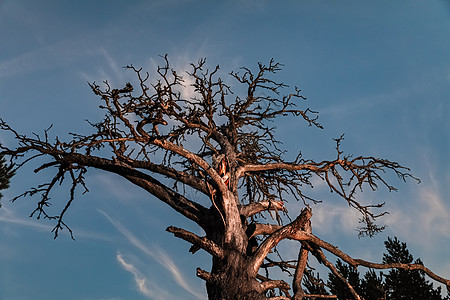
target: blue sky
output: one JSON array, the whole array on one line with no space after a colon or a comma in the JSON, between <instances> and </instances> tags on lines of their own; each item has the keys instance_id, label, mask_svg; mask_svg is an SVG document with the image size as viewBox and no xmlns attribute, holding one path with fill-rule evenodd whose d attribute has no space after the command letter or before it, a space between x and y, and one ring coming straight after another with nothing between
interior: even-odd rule
<instances>
[{"instance_id":1,"label":"blue sky","mask_svg":"<svg viewBox=\"0 0 450 300\"><path fill-rule=\"evenodd\" d=\"M288 84L301 88L310 108L319 111L324 130L305 127L302 121L286 120L276 124L280 138L292 157L300 148L305 157L322 160L335 157L333 139L345 133L344 150L350 153L385 157L409 166L422 183L393 181L400 190L395 193L381 192L360 194L361 200L385 200L390 214L382 219L388 226L386 231L372 239L357 239L357 217L343 202L331 195L318 182L317 189L325 204L313 208L313 230L318 236L335 244L352 255L379 262L386 236L396 236L407 243L411 252L440 275L450 278L450 215L450 161L449 157L450 113L450 5L444 1L220 1L56 1L0 0L0 115L19 131L26 133L39 132L53 124L52 134L64 139L68 132L87 132L90 128L84 120L100 121L99 101L89 89L87 82L108 80L114 85L121 85L132 77L122 66L133 64L152 72L161 60L157 57L167 53L174 67L182 71L192 62L206 56L211 66L220 65L224 73L274 58L285 65L278 78ZM198 228L179 217L167 207L116 176L94 171L87 173L89 193L77 198L67 219L75 233L75 242L66 234L53 241L50 223L27 218L35 205L31 197L12 204L6 200L33 184L43 182L47 173L35 176L30 167L14 179L11 189L5 193L0 214L0 299L206 299L203 281L195 277L195 267L209 268L210 260L204 253L188 254L189 245L164 231L167 226L176 225L199 233ZM64 186L53 195L56 211L69 194ZM288 243L283 249L286 255L298 255ZM287 207L294 212L299 209L298 204L291 200ZM11 144L10 137L0 136L0 143Z\"/></svg>"}]
</instances>

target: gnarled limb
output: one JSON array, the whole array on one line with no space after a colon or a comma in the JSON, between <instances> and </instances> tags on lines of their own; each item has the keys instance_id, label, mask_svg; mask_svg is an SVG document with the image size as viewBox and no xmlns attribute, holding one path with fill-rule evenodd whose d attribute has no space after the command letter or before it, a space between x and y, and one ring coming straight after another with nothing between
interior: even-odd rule
<instances>
[{"instance_id":1,"label":"gnarled limb","mask_svg":"<svg viewBox=\"0 0 450 300\"><path fill-rule=\"evenodd\" d=\"M240 205L239 207L239 211L242 216L246 217L246 218L261 212L269 210L279 210L283 211L287 209L285 209L283 201L260 201L258 202L250 203L246 205Z\"/></svg>"},{"instance_id":2,"label":"gnarled limb","mask_svg":"<svg viewBox=\"0 0 450 300\"><path fill-rule=\"evenodd\" d=\"M354 298L356 300L361 300L361 298L356 292L353 287L339 272L333 264L329 261L327 259L323 253L319 248L317 252L323 264L330 269L335 276L339 278L348 289Z\"/></svg>"},{"instance_id":3,"label":"gnarled limb","mask_svg":"<svg viewBox=\"0 0 450 300\"><path fill-rule=\"evenodd\" d=\"M295 272L293 282L293 291L294 293L293 300L302 300L305 295L305 294L302 287L302 281L305 269L306 269L308 256L309 251L304 247L302 246L299 251L297 266Z\"/></svg>"},{"instance_id":4,"label":"gnarled limb","mask_svg":"<svg viewBox=\"0 0 450 300\"><path fill-rule=\"evenodd\" d=\"M123 162L115 160L111 160L91 155L86 155L78 153L68 153L58 149L47 142L42 142L40 146L27 144L34 142L28 138L24 143L24 145L16 150L9 150L8 155L22 155L28 152L36 152L49 155L54 159L54 161L44 164L34 171L37 172L50 167L59 166L59 171L52 180L48 184L44 184L38 189L34 189L21 195L25 196L40 193L43 199L38 203L38 206L32 215L36 212L45 217L50 219L57 218L46 214L45 208L49 199L49 194L57 182L63 180L65 172L69 173L73 183L70 200L65 207L57 219L58 223L54 229L56 237L62 226L70 230L70 228L61 220L73 200L73 192L75 187L79 184L84 185L84 177L75 177L74 172L78 170L86 172L85 168L90 167L103 170L120 175L127 179L138 186L146 190L161 200L166 203L186 217L194 221L203 227L206 221L203 217L207 216L208 209L199 204L188 199L155 179L151 176L136 169Z\"/></svg>"},{"instance_id":5,"label":"gnarled limb","mask_svg":"<svg viewBox=\"0 0 450 300\"><path fill-rule=\"evenodd\" d=\"M172 233L177 237L185 240L203 249L215 257L220 259L224 259L224 250L212 241L205 237L200 237L193 233L183 229L171 226L165 230Z\"/></svg>"},{"instance_id":6,"label":"gnarled limb","mask_svg":"<svg viewBox=\"0 0 450 300\"><path fill-rule=\"evenodd\" d=\"M147 170L153 172L160 174L194 188L204 194L209 196L210 192L204 179L192 175L185 172L180 171L174 168L170 167L160 164L156 164L149 161L135 160L126 160L126 164L134 168Z\"/></svg>"},{"instance_id":7,"label":"gnarled limb","mask_svg":"<svg viewBox=\"0 0 450 300\"><path fill-rule=\"evenodd\" d=\"M254 237L258 235L269 235L282 228L284 226L272 224L254 223L252 223L247 226L247 231L246 231L249 238Z\"/></svg>"},{"instance_id":8,"label":"gnarled limb","mask_svg":"<svg viewBox=\"0 0 450 300\"><path fill-rule=\"evenodd\" d=\"M212 179L222 194L226 194L228 191L228 189L221 177L214 168L213 168L204 160L199 156L187 150L183 147L170 142L166 140L155 139L152 143L162 148L177 154L183 157L201 167Z\"/></svg>"},{"instance_id":9,"label":"gnarled limb","mask_svg":"<svg viewBox=\"0 0 450 300\"><path fill-rule=\"evenodd\" d=\"M278 288L285 291L288 291L290 288L289 284L282 280L269 280L267 281L263 281L261 284L261 292L264 292L268 290Z\"/></svg>"},{"instance_id":10,"label":"gnarled limb","mask_svg":"<svg viewBox=\"0 0 450 300\"><path fill-rule=\"evenodd\" d=\"M265 258L272 248L276 246L280 241L293 235L298 235L305 223L308 222L312 215L310 208L304 208L301 213L294 221L287 225L281 228L265 239L263 243L259 247L257 251L250 261L251 270L252 274L256 275L263 262Z\"/></svg>"},{"instance_id":11,"label":"gnarled limb","mask_svg":"<svg viewBox=\"0 0 450 300\"><path fill-rule=\"evenodd\" d=\"M200 268L197 268L196 271L197 278L198 277L206 281L211 281L212 277L212 275L208 272Z\"/></svg>"},{"instance_id":12,"label":"gnarled limb","mask_svg":"<svg viewBox=\"0 0 450 300\"><path fill-rule=\"evenodd\" d=\"M62 157L59 163L66 163L73 164L100 169L123 176L131 182L149 192L185 216L199 224L199 225L205 222L204 217L208 210L201 205L188 199L160 182L149 175L126 165L115 161L93 156L87 156L75 153L58 153Z\"/></svg>"},{"instance_id":13,"label":"gnarled limb","mask_svg":"<svg viewBox=\"0 0 450 300\"><path fill-rule=\"evenodd\" d=\"M329 295L313 294L305 294L303 297L311 299L317 299L315 298L324 299L335 299L339 298L335 295Z\"/></svg>"}]
</instances>

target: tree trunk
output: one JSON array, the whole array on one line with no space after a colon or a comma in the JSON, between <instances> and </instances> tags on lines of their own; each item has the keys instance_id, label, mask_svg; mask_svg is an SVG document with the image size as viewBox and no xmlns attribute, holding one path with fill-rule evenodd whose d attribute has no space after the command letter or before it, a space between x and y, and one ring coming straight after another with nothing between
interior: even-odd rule
<instances>
[{"instance_id":1,"label":"tree trunk","mask_svg":"<svg viewBox=\"0 0 450 300\"><path fill-rule=\"evenodd\" d=\"M257 300L267 299L264 292L261 291L260 283L253 277L249 276L251 269L249 265L248 260L245 255L233 250L227 250L224 260L213 259L213 264L210 281L208 279L206 285L209 300L226 300L231 299L242 300L253 299Z\"/></svg>"}]
</instances>

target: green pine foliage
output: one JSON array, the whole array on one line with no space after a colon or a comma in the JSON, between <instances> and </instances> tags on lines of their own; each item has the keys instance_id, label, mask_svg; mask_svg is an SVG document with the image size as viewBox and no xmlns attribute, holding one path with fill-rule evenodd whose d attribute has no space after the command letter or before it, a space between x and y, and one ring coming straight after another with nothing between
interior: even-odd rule
<instances>
[{"instance_id":1,"label":"green pine foliage","mask_svg":"<svg viewBox=\"0 0 450 300\"><path fill-rule=\"evenodd\" d=\"M370 269L361 278L357 269L337 259L336 268L341 275L352 285L356 292L366 300L450 300L450 296L444 297L442 296L440 287L435 288L426 278L424 272L419 270L412 270L392 269L386 274ZM413 260L414 258L407 248L406 243L400 241L395 237L385 241L386 252L383 256L383 263L399 263L412 264L410 263L423 264L420 259ZM339 300L349 299L353 299L351 293L341 280L332 273L328 273L328 279L327 286L332 295L337 295ZM327 294L323 286L320 292L314 288L312 282L303 281L305 288L312 294ZM321 281L318 275L314 281Z\"/></svg>"},{"instance_id":2,"label":"green pine foliage","mask_svg":"<svg viewBox=\"0 0 450 300\"><path fill-rule=\"evenodd\" d=\"M304 277L303 284L308 294L315 295L329 295L329 294L325 288L325 284L319 276L319 273L315 274L311 271ZM313 300L310 298L305 296L304 300ZM314 298L317 299L324 299L322 298Z\"/></svg>"},{"instance_id":3,"label":"green pine foliage","mask_svg":"<svg viewBox=\"0 0 450 300\"><path fill-rule=\"evenodd\" d=\"M11 178L14 174L13 165L8 165L3 157L0 156L0 190L3 190L9 188L10 180ZM3 196L0 192L0 200Z\"/></svg>"},{"instance_id":4,"label":"green pine foliage","mask_svg":"<svg viewBox=\"0 0 450 300\"><path fill-rule=\"evenodd\" d=\"M385 287L383 283L383 275L382 271L379 276L373 269L371 269L365 273L361 281L361 294L365 300L376 300L385 299L386 295L385 291Z\"/></svg>"},{"instance_id":5,"label":"green pine foliage","mask_svg":"<svg viewBox=\"0 0 450 300\"><path fill-rule=\"evenodd\" d=\"M361 281L359 277L360 275L356 268L344 263L338 259L336 265L338 271L350 284L355 290L359 294L361 294ZM338 295L339 299L352 299L353 297L349 290L339 278L331 272L328 276L328 282L327 284L330 289L332 295Z\"/></svg>"},{"instance_id":6,"label":"green pine foliage","mask_svg":"<svg viewBox=\"0 0 450 300\"><path fill-rule=\"evenodd\" d=\"M409 271L409 270L392 269L385 277L386 300L395 299L418 299L441 300L442 298L440 288L434 289L433 284L426 280L425 275L422 271L418 270ZM383 255L383 263L393 263L397 262L404 263L413 263L422 264L420 258L414 261L406 246L406 243L401 242L396 238L393 239L389 238L385 243L387 253Z\"/></svg>"}]
</instances>

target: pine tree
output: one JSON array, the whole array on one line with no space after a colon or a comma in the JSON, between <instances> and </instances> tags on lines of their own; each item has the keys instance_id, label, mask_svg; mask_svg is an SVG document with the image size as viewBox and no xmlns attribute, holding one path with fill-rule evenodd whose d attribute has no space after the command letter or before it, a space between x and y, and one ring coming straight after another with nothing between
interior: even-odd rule
<instances>
[{"instance_id":1,"label":"pine tree","mask_svg":"<svg viewBox=\"0 0 450 300\"><path fill-rule=\"evenodd\" d=\"M356 268L344 263L338 259L336 263L336 268L341 275L346 279L355 290L359 294L361 294L361 281L359 277L359 273ZM328 278L328 282L327 284L330 289L332 295L338 295L338 299L353 299L353 297L349 290L343 282L342 280L332 273L329 273Z\"/></svg>"},{"instance_id":2,"label":"pine tree","mask_svg":"<svg viewBox=\"0 0 450 300\"><path fill-rule=\"evenodd\" d=\"M11 178L14 174L13 166L11 165L7 165L7 164L3 156L0 156L0 190L3 190L9 188L10 180ZM0 192L0 200L3 196Z\"/></svg>"},{"instance_id":3,"label":"pine tree","mask_svg":"<svg viewBox=\"0 0 450 300\"><path fill-rule=\"evenodd\" d=\"M320 278L319 274L315 275L314 272L308 272L303 281L303 285L308 293L308 294L315 295L329 295L325 288L325 284L321 278ZM307 300L311 300L311 298L306 297L303 299ZM314 298L317 299L324 299L322 298Z\"/></svg>"},{"instance_id":4,"label":"pine tree","mask_svg":"<svg viewBox=\"0 0 450 300\"><path fill-rule=\"evenodd\" d=\"M383 272L378 276L376 272L372 269L368 270L361 281L361 294L365 300L377 300L386 299L385 288L383 282Z\"/></svg>"},{"instance_id":5,"label":"pine tree","mask_svg":"<svg viewBox=\"0 0 450 300\"><path fill-rule=\"evenodd\" d=\"M386 299L406 299L410 300L417 299L441 300L442 298L440 288L434 289L432 284L427 281L423 272L418 270L408 271L410 270L392 269L385 277ZM406 263L408 264L413 262L413 257L409 252L405 243L399 241L396 237L393 239L389 238L385 243L387 254L383 254L383 263ZM421 260L417 259L414 263L422 264Z\"/></svg>"},{"instance_id":6,"label":"pine tree","mask_svg":"<svg viewBox=\"0 0 450 300\"><path fill-rule=\"evenodd\" d=\"M392 269L386 274L376 272L373 268L365 273L361 280L357 269L339 260L336 263L336 269L354 288L356 292L366 300L421 300L425 299L430 300L450 300L450 295L444 298L441 294L441 287L434 288L432 284L426 280L424 272L419 270ZM385 242L386 252L383 256L383 263L423 264L420 259L414 260L413 256L407 248L406 243L399 241L395 236L393 239L389 238ZM327 285L332 295L338 296L338 299L354 299L344 282L333 273L329 273ZM308 286L305 281L305 286L308 290Z\"/></svg>"}]
</instances>

